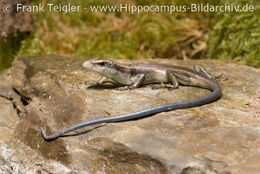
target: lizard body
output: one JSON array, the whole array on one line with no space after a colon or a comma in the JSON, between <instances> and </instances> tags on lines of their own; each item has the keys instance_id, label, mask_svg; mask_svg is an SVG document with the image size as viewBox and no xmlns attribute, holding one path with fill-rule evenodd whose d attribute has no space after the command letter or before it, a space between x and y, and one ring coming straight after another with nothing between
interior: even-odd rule
<instances>
[{"instance_id":1,"label":"lizard body","mask_svg":"<svg viewBox=\"0 0 260 174\"><path fill-rule=\"evenodd\" d=\"M142 118L156 114L161 112L165 112L177 109L194 107L203 105L214 101L218 99L222 96L221 88L211 77L204 69L199 66L195 66L194 70L184 67L168 65L156 64L123 64L115 63L111 60L99 59L92 59L92 60L84 62L83 65L86 68L96 72L103 76L102 78L91 85L99 85L105 83L108 78L112 79L114 82L125 86L118 89L128 89L132 89L140 87L141 85L155 83L171 83L170 88L177 88L180 84L190 86L194 86L211 90L212 92L205 96L199 98L168 104L157 106L132 113L122 115L113 117L99 119L86 122L76 125L50 136L47 135L42 127L41 130L44 139L50 141L62 136L67 133L81 128L87 126L103 123L119 122Z\"/></svg>"}]
</instances>

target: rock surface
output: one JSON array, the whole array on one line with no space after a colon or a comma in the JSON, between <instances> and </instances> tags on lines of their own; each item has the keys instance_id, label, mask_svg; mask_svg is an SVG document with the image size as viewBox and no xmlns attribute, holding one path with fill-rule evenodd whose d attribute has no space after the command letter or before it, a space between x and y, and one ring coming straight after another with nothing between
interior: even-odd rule
<instances>
[{"instance_id":1,"label":"rock surface","mask_svg":"<svg viewBox=\"0 0 260 174\"><path fill-rule=\"evenodd\" d=\"M220 100L204 106L162 113L146 118L127 122L106 124L88 127L51 142L45 142L40 133L40 127L46 127L48 135L78 123L100 118L114 116L135 111L162 104L195 98L210 93L206 90L192 87L182 86L175 90L159 89L155 90L147 86L129 91L119 91L110 86L103 88L88 88L83 82L96 80L99 76L92 72L86 71L81 65L85 58L54 56L25 57L16 59L11 68L4 72L0 72L0 173L60 173L123 174L121 173L188 174L219 173L223 174L238 173L257 174L260 170L260 71L251 67L225 62L209 60L196 60L183 61L158 59L148 60L138 60L134 63L160 63L180 65L190 67L194 64L203 64L210 73L217 74L223 71L223 76L219 83L223 89L223 96ZM126 60L120 62L131 62Z\"/></svg>"}]
</instances>

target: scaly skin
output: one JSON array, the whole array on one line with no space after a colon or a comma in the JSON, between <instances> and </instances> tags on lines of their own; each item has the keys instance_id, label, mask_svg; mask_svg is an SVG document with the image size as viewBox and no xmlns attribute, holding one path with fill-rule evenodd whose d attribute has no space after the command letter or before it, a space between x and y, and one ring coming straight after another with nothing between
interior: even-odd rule
<instances>
[{"instance_id":1,"label":"scaly skin","mask_svg":"<svg viewBox=\"0 0 260 174\"><path fill-rule=\"evenodd\" d=\"M153 115L162 112L166 112L177 109L189 108L199 106L210 103L218 99L222 96L221 88L210 76L205 70L198 66L195 66L195 70L183 67L177 66L154 64L123 64L115 63L109 60L101 59L95 59L88 61L84 62L83 65L86 68L96 72L103 76L99 81L93 84L100 84L104 83L107 78L111 79L115 82L121 85L126 85L118 89L132 89L137 88L144 84L157 83L171 83L173 88L177 88L179 84L198 87L208 89L212 91L211 93L205 96L199 98L173 103L157 106L139 111L127 114L107 118L103 118L90 121L75 125L56 134L48 136L43 128L41 128L41 132L45 140L49 141L54 140L70 132L84 127L102 123L107 123L127 121L135 119L138 119Z\"/></svg>"}]
</instances>

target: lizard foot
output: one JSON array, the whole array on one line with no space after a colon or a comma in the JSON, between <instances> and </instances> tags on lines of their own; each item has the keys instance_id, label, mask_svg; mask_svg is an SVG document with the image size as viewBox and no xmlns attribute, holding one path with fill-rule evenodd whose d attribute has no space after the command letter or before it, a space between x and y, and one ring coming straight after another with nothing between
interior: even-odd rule
<instances>
[{"instance_id":1,"label":"lizard foot","mask_svg":"<svg viewBox=\"0 0 260 174\"><path fill-rule=\"evenodd\" d=\"M176 89L179 87L175 87L177 86L170 84L166 84L163 83L159 84L152 84L150 85L152 90L153 88L154 90L164 88L172 89Z\"/></svg>"}]
</instances>

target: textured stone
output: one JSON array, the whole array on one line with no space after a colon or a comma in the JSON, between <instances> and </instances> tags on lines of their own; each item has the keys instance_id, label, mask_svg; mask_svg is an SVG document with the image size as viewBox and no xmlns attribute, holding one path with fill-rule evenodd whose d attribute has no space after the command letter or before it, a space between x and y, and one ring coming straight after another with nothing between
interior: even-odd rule
<instances>
[{"instance_id":1,"label":"textured stone","mask_svg":"<svg viewBox=\"0 0 260 174\"><path fill-rule=\"evenodd\" d=\"M0 173L95 173L101 174L132 173L192 174L209 173L243 173L252 174L260 172L260 118L259 114L260 84L260 70L227 62L208 60L195 60L183 61L166 59L138 60L134 63L161 63L179 65L190 67L195 64L200 64L213 74L223 73L223 77L218 81L223 90L223 96L220 100L204 106L162 113L146 118L132 121L87 127L51 142L44 141L40 132L40 127L45 127L48 134L56 132L75 124L99 118L109 117L132 112L150 107L167 103L195 98L210 93L206 90L198 88L181 86L177 90L160 89L154 90L148 85L134 90L122 91L115 90L113 86L109 86L98 88L88 88L83 82L95 80L100 76L84 69L81 65L85 58L66 57L53 55L48 56L25 57L16 59L11 68L0 74ZM126 60L120 60L120 62L131 62Z\"/></svg>"}]
</instances>

